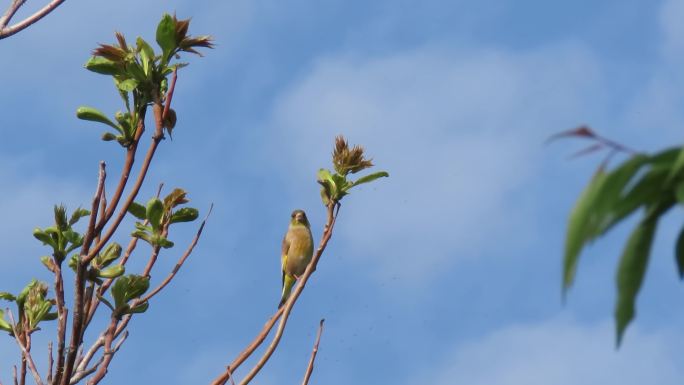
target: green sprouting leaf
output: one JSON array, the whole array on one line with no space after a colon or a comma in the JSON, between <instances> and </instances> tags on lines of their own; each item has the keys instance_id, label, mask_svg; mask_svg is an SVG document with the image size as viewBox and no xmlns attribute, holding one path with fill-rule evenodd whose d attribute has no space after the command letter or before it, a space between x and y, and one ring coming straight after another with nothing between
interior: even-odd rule
<instances>
[{"instance_id":1,"label":"green sprouting leaf","mask_svg":"<svg viewBox=\"0 0 684 385\"><path fill-rule=\"evenodd\" d=\"M56 266L52 258L48 256L43 256L39 259L41 259L41 263L51 272L55 273L57 270Z\"/></svg>"},{"instance_id":2,"label":"green sprouting leaf","mask_svg":"<svg viewBox=\"0 0 684 385\"><path fill-rule=\"evenodd\" d=\"M143 313L147 311L149 307L149 302L145 302L140 304L125 311L126 314L134 314Z\"/></svg>"},{"instance_id":3,"label":"green sprouting leaf","mask_svg":"<svg viewBox=\"0 0 684 385\"><path fill-rule=\"evenodd\" d=\"M125 267L121 265L114 265L102 270L98 271L97 275L102 278L106 278L110 279L112 278L116 278L124 274L125 272Z\"/></svg>"},{"instance_id":4,"label":"green sprouting leaf","mask_svg":"<svg viewBox=\"0 0 684 385\"><path fill-rule=\"evenodd\" d=\"M75 224L83 217L90 215L90 211L86 209L80 208L79 208L73 212L71 216L69 221L69 225L72 226Z\"/></svg>"},{"instance_id":5,"label":"green sprouting leaf","mask_svg":"<svg viewBox=\"0 0 684 385\"><path fill-rule=\"evenodd\" d=\"M617 275L617 281L618 295L615 309L616 331L616 346L619 347L626 328L634 317L636 297L641 287L648 263L653 236L656 230L658 217L651 215L647 215L647 217L638 224L630 236L627 242L619 263Z\"/></svg>"},{"instance_id":6,"label":"green sprouting leaf","mask_svg":"<svg viewBox=\"0 0 684 385\"><path fill-rule=\"evenodd\" d=\"M51 312L53 313L47 312L43 317L41 321L47 321L56 320L58 317L58 313L56 312Z\"/></svg>"},{"instance_id":7,"label":"green sprouting leaf","mask_svg":"<svg viewBox=\"0 0 684 385\"><path fill-rule=\"evenodd\" d=\"M595 199L605 180L607 175L601 167L596 172L585 189L581 194L578 199L570 214L567 229L565 245L565 250L563 266L563 293L564 295L574 281L579 255L587 239L588 226L591 219L591 212Z\"/></svg>"},{"instance_id":8,"label":"green sprouting leaf","mask_svg":"<svg viewBox=\"0 0 684 385\"><path fill-rule=\"evenodd\" d=\"M652 170L666 170L669 172L673 167L675 161L681 150L681 146L664 150L651 156L649 161Z\"/></svg>"},{"instance_id":9,"label":"green sprouting leaf","mask_svg":"<svg viewBox=\"0 0 684 385\"><path fill-rule=\"evenodd\" d=\"M10 323L5 320L4 316L4 312L1 308L0 311L0 330L3 330L11 333L12 331L12 327Z\"/></svg>"},{"instance_id":10,"label":"green sprouting leaf","mask_svg":"<svg viewBox=\"0 0 684 385\"><path fill-rule=\"evenodd\" d=\"M117 88L121 90L126 92L130 92L134 91L137 87L139 83L137 79L132 78L130 78L117 83Z\"/></svg>"},{"instance_id":11,"label":"green sprouting leaf","mask_svg":"<svg viewBox=\"0 0 684 385\"><path fill-rule=\"evenodd\" d=\"M8 292L0 292L0 299L12 302L16 300L16 297L10 293Z\"/></svg>"},{"instance_id":12,"label":"green sprouting leaf","mask_svg":"<svg viewBox=\"0 0 684 385\"><path fill-rule=\"evenodd\" d=\"M124 113L118 110L115 114L115 119L120 126L121 126L121 130L120 133L125 135L129 135L132 133L131 126L131 116L129 112Z\"/></svg>"},{"instance_id":13,"label":"green sprouting leaf","mask_svg":"<svg viewBox=\"0 0 684 385\"><path fill-rule=\"evenodd\" d=\"M177 48L176 33L175 22L171 15L167 14L164 14L157 28L156 35L156 40L162 51L162 63L166 64L170 58L170 54Z\"/></svg>"},{"instance_id":14,"label":"green sprouting leaf","mask_svg":"<svg viewBox=\"0 0 684 385\"><path fill-rule=\"evenodd\" d=\"M55 223L58 229L63 231L67 229L68 227L67 217L66 212L66 208L62 205L55 205L54 208L54 213Z\"/></svg>"},{"instance_id":15,"label":"green sprouting leaf","mask_svg":"<svg viewBox=\"0 0 684 385\"><path fill-rule=\"evenodd\" d=\"M111 303L111 302L104 297L98 294L96 294L97 298L109 308L110 308L110 310L114 312L115 310L114 306Z\"/></svg>"},{"instance_id":16,"label":"green sprouting leaf","mask_svg":"<svg viewBox=\"0 0 684 385\"><path fill-rule=\"evenodd\" d=\"M145 220L147 218L146 214L146 210L145 206L135 202L132 202L128 209L128 212L135 216L137 218L141 220Z\"/></svg>"},{"instance_id":17,"label":"green sprouting leaf","mask_svg":"<svg viewBox=\"0 0 684 385\"><path fill-rule=\"evenodd\" d=\"M114 242L107 245L107 246L102 253L97 256L93 261L94 265L99 268L103 268L109 265L114 261L120 257L122 252L122 247L118 243Z\"/></svg>"},{"instance_id":18,"label":"green sprouting leaf","mask_svg":"<svg viewBox=\"0 0 684 385\"><path fill-rule=\"evenodd\" d=\"M325 169L319 169L317 176L317 182L322 185L321 192L321 197L325 205L328 205L330 199L337 199L337 191L335 183L333 179L332 175L329 170Z\"/></svg>"},{"instance_id":19,"label":"green sprouting leaf","mask_svg":"<svg viewBox=\"0 0 684 385\"><path fill-rule=\"evenodd\" d=\"M140 296L145 293L149 287L149 278L137 275L126 275L117 279L111 289L115 302L115 308L120 309L131 300Z\"/></svg>"},{"instance_id":20,"label":"green sprouting leaf","mask_svg":"<svg viewBox=\"0 0 684 385\"><path fill-rule=\"evenodd\" d=\"M681 147L676 158L672 164L668 178L668 182L669 182L676 178L684 169L684 147Z\"/></svg>"},{"instance_id":21,"label":"green sprouting leaf","mask_svg":"<svg viewBox=\"0 0 684 385\"><path fill-rule=\"evenodd\" d=\"M55 240L49 235L41 229L39 228L35 228L33 232L33 236L44 244L50 246L54 249L57 249L57 244Z\"/></svg>"},{"instance_id":22,"label":"green sprouting leaf","mask_svg":"<svg viewBox=\"0 0 684 385\"><path fill-rule=\"evenodd\" d=\"M679 275L680 279L684 279L684 226L680 231L679 235L676 242L675 251L675 257L677 265Z\"/></svg>"},{"instance_id":23,"label":"green sprouting leaf","mask_svg":"<svg viewBox=\"0 0 684 385\"><path fill-rule=\"evenodd\" d=\"M111 141L116 140L123 137L121 137L109 132L106 132L102 134L101 139L104 141Z\"/></svg>"},{"instance_id":24,"label":"green sprouting leaf","mask_svg":"<svg viewBox=\"0 0 684 385\"><path fill-rule=\"evenodd\" d=\"M145 241L150 244L152 244L152 241L151 236L148 232L141 230L137 230L133 232L132 232L131 236L141 239Z\"/></svg>"},{"instance_id":25,"label":"green sprouting leaf","mask_svg":"<svg viewBox=\"0 0 684 385\"><path fill-rule=\"evenodd\" d=\"M153 245L162 247L163 248L172 248L174 245L174 243L165 238L160 235L159 236L155 236L153 239Z\"/></svg>"},{"instance_id":26,"label":"green sprouting leaf","mask_svg":"<svg viewBox=\"0 0 684 385\"><path fill-rule=\"evenodd\" d=\"M184 189L176 188L164 198L164 206L166 209L170 209L174 208L179 205L189 202L187 198L187 193Z\"/></svg>"},{"instance_id":27,"label":"green sprouting leaf","mask_svg":"<svg viewBox=\"0 0 684 385\"><path fill-rule=\"evenodd\" d=\"M85 64L85 68L93 72L106 75L116 75L121 74L123 68L119 65L112 61L103 57L95 56L89 59Z\"/></svg>"},{"instance_id":28,"label":"green sprouting leaf","mask_svg":"<svg viewBox=\"0 0 684 385\"><path fill-rule=\"evenodd\" d=\"M184 207L174 212L171 217L170 223L187 222L193 221L198 218L199 214L198 209L188 207Z\"/></svg>"},{"instance_id":29,"label":"green sprouting leaf","mask_svg":"<svg viewBox=\"0 0 684 385\"><path fill-rule=\"evenodd\" d=\"M150 224L155 231L159 231L161 224L162 219L164 212L164 206L161 200L157 198L153 198L147 203L146 210L146 216Z\"/></svg>"},{"instance_id":30,"label":"green sprouting leaf","mask_svg":"<svg viewBox=\"0 0 684 385\"><path fill-rule=\"evenodd\" d=\"M352 181L352 186L356 186L364 183L368 183L382 177L389 177L388 173L384 171L379 171L381 172L376 172L362 177L353 182Z\"/></svg>"},{"instance_id":31,"label":"green sprouting leaf","mask_svg":"<svg viewBox=\"0 0 684 385\"><path fill-rule=\"evenodd\" d=\"M138 37L136 41L137 45L137 50L139 51L144 73L149 77L150 73L150 68L152 67L154 59L154 51L150 45L142 38Z\"/></svg>"},{"instance_id":32,"label":"green sprouting leaf","mask_svg":"<svg viewBox=\"0 0 684 385\"><path fill-rule=\"evenodd\" d=\"M121 129L101 112L101 111L93 107L82 106L77 109L76 114L78 118L84 120L97 122L105 124L116 129L120 131Z\"/></svg>"}]
</instances>

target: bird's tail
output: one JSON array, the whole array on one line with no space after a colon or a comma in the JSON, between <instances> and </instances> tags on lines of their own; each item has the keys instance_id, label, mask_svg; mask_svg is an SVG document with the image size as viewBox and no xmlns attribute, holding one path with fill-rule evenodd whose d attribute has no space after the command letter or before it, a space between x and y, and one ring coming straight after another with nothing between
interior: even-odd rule
<instances>
[{"instance_id":1,"label":"bird's tail","mask_svg":"<svg viewBox=\"0 0 684 385\"><path fill-rule=\"evenodd\" d=\"M277 308L281 308L285 303L289 297L293 286L296 280L293 276L288 274L284 274L283 281L282 294L280 302Z\"/></svg>"}]
</instances>

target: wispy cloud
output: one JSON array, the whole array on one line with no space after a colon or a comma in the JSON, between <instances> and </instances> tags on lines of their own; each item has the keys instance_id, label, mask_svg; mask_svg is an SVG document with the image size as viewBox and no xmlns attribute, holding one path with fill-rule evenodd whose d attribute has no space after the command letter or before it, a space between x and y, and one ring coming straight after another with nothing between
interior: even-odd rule
<instances>
[{"instance_id":1,"label":"wispy cloud","mask_svg":"<svg viewBox=\"0 0 684 385\"><path fill-rule=\"evenodd\" d=\"M460 384L479 385L516 385L520 384L537 385L603 385L610 384L633 385L653 384L666 385L680 384L684 379L681 363L673 353L679 339L664 332L644 332L635 328L620 351L616 352L613 347L614 332L612 323L606 321L591 325L583 325L568 319L552 319L544 322L507 327L458 347L436 367L428 368L421 377L412 379L406 384L427 383L442 385Z\"/></svg>"},{"instance_id":2,"label":"wispy cloud","mask_svg":"<svg viewBox=\"0 0 684 385\"><path fill-rule=\"evenodd\" d=\"M510 196L523 190L537 168L543 138L555 130L576 124L579 110L588 106L600 92L599 74L593 56L577 44L560 44L518 54L502 50L457 51L444 47L426 47L379 57L358 56L351 53L322 58L313 67L309 74L283 94L273 113L270 152L287 143L288 156L274 159L290 173L309 171L328 162L330 143L336 134L345 134L352 142L366 145L379 167L390 171L391 177L369 188L374 190L346 206L340 232L356 260L378 261L376 268L384 274L410 274L414 282L419 282L457 261L498 250L524 240L526 224L524 208L511 202Z\"/></svg>"}]
</instances>

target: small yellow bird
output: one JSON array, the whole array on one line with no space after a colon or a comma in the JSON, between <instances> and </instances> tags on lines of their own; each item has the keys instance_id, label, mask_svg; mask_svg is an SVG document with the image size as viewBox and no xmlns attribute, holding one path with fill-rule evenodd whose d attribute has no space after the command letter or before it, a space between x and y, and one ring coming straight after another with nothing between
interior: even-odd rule
<instances>
[{"instance_id":1,"label":"small yellow bird","mask_svg":"<svg viewBox=\"0 0 684 385\"><path fill-rule=\"evenodd\" d=\"M282 295L278 308L282 307L289 297L293 286L296 281L305 271L312 258L313 252L313 239L308 220L303 210L294 210L291 215L291 220L286 234L283 240L281 260L282 266Z\"/></svg>"}]
</instances>

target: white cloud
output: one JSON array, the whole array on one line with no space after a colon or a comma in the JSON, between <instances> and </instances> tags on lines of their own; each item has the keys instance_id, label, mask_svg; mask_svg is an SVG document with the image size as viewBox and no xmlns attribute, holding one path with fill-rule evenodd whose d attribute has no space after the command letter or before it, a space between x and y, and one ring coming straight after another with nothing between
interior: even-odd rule
<instances>
[{"instance_id":1,"label":"white cloud","mask_svg":"<svg viewBox=\"0 0 684 385\"><path fill-rule=\"evenodd\" d=\"M383 274L411 274L412 278L428 277L455 261L506 247L525 241L526 208L512 203L511 194L522 192L537 168L544 138L554 132L578 124L579 109L588 108L600 97L600 81L594 58L579 45L559 44L524 53L494 50L458 51L442 47L427 47L376 58L358 57L352 54L329 57L316 62L309 74L284 94L275 108L272 124L274 131L272 153L287 151L276 160L288 175L310 177L310 170L328 164L332 138L342 132L354 143L364 144L380 169L388 170L391 176L352 195L347 201L339 233L349 244L359 261L375 260Z\"/></svg>"},{"instance_id":2,"label":"white cloud","mask_svg":"<svg viewBox=\"0 0 684 385\"><path fill-rule=\"evenodd\" d=\"M660 385L681 384L684 379L681 363L674 354L676 346L670 342L680 340L662 333L644 333L634 326L630 327L624 345L619 351L615 351L613 343L614 332L612 323L608 322L587 326L566 320L557 319L535 324L509 327L492 333L484 338L456 348L437 368L431 367L417 382L415 378L406 383L428 383L438 385L467 384L472 385L549 385L609 385L613 384L630 385L656 384Z\"/></svg>"}]
</instances>

